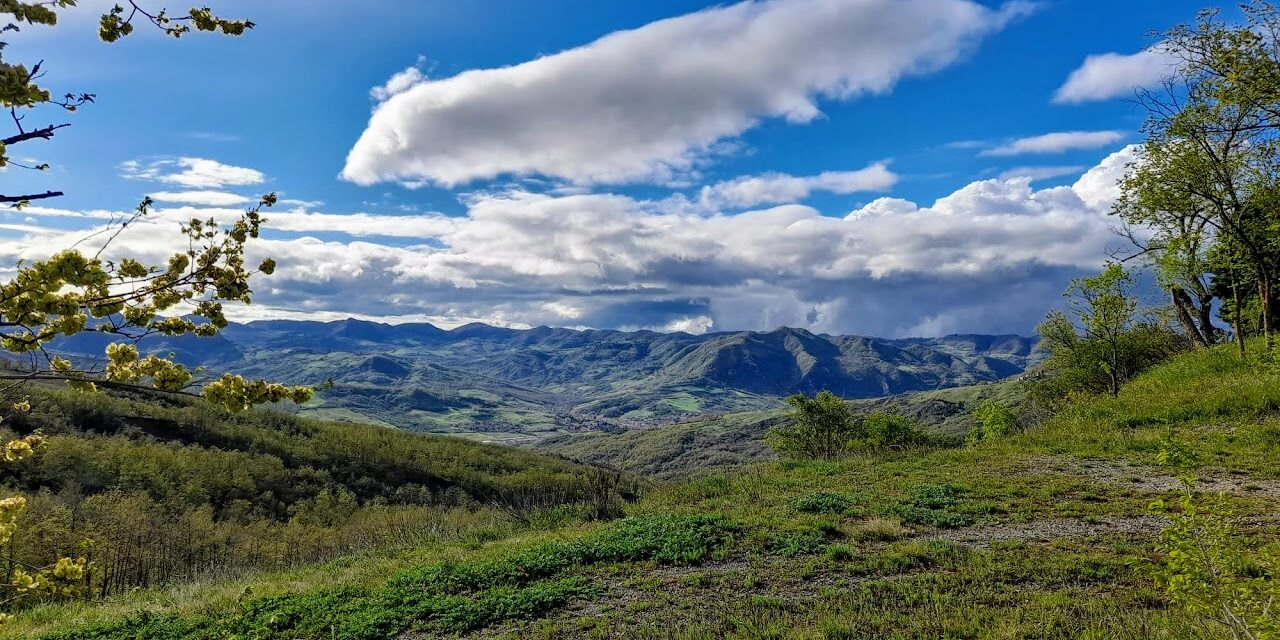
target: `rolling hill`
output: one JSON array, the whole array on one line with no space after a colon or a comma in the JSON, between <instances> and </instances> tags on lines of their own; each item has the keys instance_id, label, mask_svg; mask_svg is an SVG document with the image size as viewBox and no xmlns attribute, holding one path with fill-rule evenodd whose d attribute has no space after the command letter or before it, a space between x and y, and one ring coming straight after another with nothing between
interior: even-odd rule
<instances>
[{"instance_id":1,"label":"rolling hill","mask_svg":"<svg viewBox=\"0 0 1280 640\"><path fill-rule=\"evenodd\" d=\"M1019 373L1039 359L1035 339L1016 336L957 335L938 338L885 339L817 334L801 329L705 334L551 328L511 329L473 323L447 331L426 323L388 324L354 320L327 322L275 320L230 325L218 338L155 338L142 344L145 352L174 353L181 362L213 372L234 371L290 383L323 386L317 400L301 410L318 418L374 423L414 430L466 435L488 441L527 441L558 433L609 430L674 423L695 416L775 409L787 394L830 390L850 400L996 381ZM109 336L87 333L55 344L64 354L100 355Z\"/></svg>"},{"instance_id":2,"label":"rolling hill","mask_svg":"<svg viewBox=\"0 0 1280 640\"><path fill-rule=\"evenodd\" d=\"M681 422L649 428L564 434L546 438L538 443L538 449L586 463L613 467L658 479L676 479L713 469L721 469L774 459L776 455L764 442L768 429L787 420L788 409L773 409L694 418ZM975 425L971 412L981 402L990 399L1013 405L1021 402L1024 390L1015 380L902 394L879 398L851 401L854 410L861 413L884 411L907 416L929 432L945 441L960 442Z\"/></svg>"}]
</instances>

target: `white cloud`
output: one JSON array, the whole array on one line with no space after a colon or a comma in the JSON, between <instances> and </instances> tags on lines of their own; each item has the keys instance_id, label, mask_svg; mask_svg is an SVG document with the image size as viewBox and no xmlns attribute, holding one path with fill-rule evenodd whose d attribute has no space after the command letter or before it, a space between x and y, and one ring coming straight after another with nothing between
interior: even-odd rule
<instances>
[{"instance_id":1,"label":"white cloud","mask_svg":"<svg viewBox=\"0 0 1280 640\"><path fill-rule=\"evenodd\" d=\"M1073 189L1086 205L1096 210L1108 210L1120 195L1120 182L1138 159L1140 149L1138 145L1129 145L1120 151L1107 156L1097 165L1085 173L1075 184Z\"/></svg>"},{"instance_id":2,"label":"white cloud","mask_svg":"<svg viewBox=\"0 0 1280 640\"><path fill-rule=\"evenodd\" d=\"M190 188L203 189L216 189L231 186L244 186L260 184L265 181L265 175L254 169L225 164L211 159L188 157L181 157L174 159L164 159L145 163L137 160L126 161L120 165L122 176L129 179L175 184Z\"/></svg>"},{"instance_id":3,"label":"white cloud","mask_svg":"<svg viewBox=\"0 0 1280 640\"><path fill-rule=\"evenodd\" d=\"M940 147L950 150L959 150L980 149L987 146L987 141L972 139L958 140L946 143Z\"/></svg>"},{"instance_id":4,"label":"white cloud","mask_svg":"<svg viewBox=\"0 0 1280 640\"><path fill-rule=\"evenodd\" d=\"M553 301L542 304L542 308L552 313L556 316L563 319L570 320L581 318L584 310L572 304L561 301Z\"/></svg>"},{"instance_id":5,"label":"white cloud","mask_svg":"<svg viewBox=\"0 0 1280 640\"><path fill-rule=\"evenodd\" d=\"M886 163L880 162L857 171L831 171L812 176L795 176L779 173L771 173L754 176L746 176L704 187L699 198L705 206L715 207L742 208L765 204L796 202L808 197L813 191L824 191L839 194L846 194L868 191L886 191L898 182L898 176L888 169Z\"/></svg>"},{"instance_id":6,"label":"white cloud","mask_svg":"<svg viewBox=\"0 0 1280 640\"><path fill-rule=\"evenodd\" d=\"M386 83L370 90L370 97L377 102L381 103L389 99L393 96L403 92L427 80L426 76L418 66L411 66L391 76ZM424 62L420 57L419 66Z\"/></svg>"},{"instance_id":7,"label":"white cloud","mask_svg":"<svg viewBox=\"0 0 1280 640\"><path fill-rule=\"evenodd\" d=\"M1033 182L1082 173L1088 167L1077 165L1070 166L1024 166L1011 168L1001 172L998 177L1005 180L1021 177L1028 178Z\"/></svg>"},{"instance_id":8,"label":"white cloud","mask_svg":"<svg viewBox=\"0 0 1280 640\"><path fill-rule=\"evenodd\" d=\"M1156 87L1163 78L1177 71L1181 62L1179 58L1162 47L1157 46L1132 55L1109 53L1088 56L1082 65L1071 73L1066 81L1055 93L1053 99L1054 103L1073 104L1094 101L1100 101L1133 94L1136 89Z\"/></svg>"},{"instance_id":9,"label":"white cloud","mask_svg":"<svg viewBox=\"0 0 1280 640\"><path fill-rule=\"evenodd\" d=\"M187 134L190 138L211 142L237 142L241 140L239 135L213 131L194 131Z\"/></svg>"},{"instance_id":10,"label":"white cloud","mask_svg":"<svg viewBox=\"0 0 1280 640\"><path fill-rule=\"evenodd\" d=\"M485 320L497 324L654 327L672 330L770 329L780 325L804 326L817 331L887 335L922 333L1027 331L1056 302L1068 279L1099 266L1116 241L1108 213L1118 180L1135 154L1130 146L1105 158L1072 185L1035 190L1027 177L975 181L930 204L882 197L842 217L831 217L811 207L791 204L736 214L709 212L670 201L647 201L614 194L547 195L518 191L474 195L463 216L310 213L302 210L268 212L268 232L252 246L250 263L268 255L279 261L277 272L254 287L264 308L245 313L333 318L346 316ZM159 262L180 245L177 224L195 215L227 220L240 212L231 208L183 207L159 210L118 237L114 250ZM0 239L0 264L42 257L83 237L88 227L110 212L84 212L78 228L9 229ZM22 213L41 221L54 216L63 228L77 213L34 207ZM319 239L326 234L342 234L343 239Z\"/></svg>"},{"instance_id":11,"label":"white cloud","mask_svg":"<svg viewBox=\"0 0 1280 640\"><path fill-rule=\"evenodd\" d=\"M152 199L158 202L175 202L189 204L211 206L232 206L254 202L258 199L233 193L217 191L190 191L174 192L162 191L149 194Z\"/></svg>"},{"instance_id":12,"label":"white cloud","mask_svg":"<svg viewBox=\"0 0 1280 640\"><path fill-rule=\"evenodd\" d=\"M280 198L277 204L298 207L305 209L313 209L322 206L325 202L318 200L307 200L287 198Z\"/></svg>"},{"instance_id":13,"label":"white cloud","mask_svg":"<svg viewBox=\"0 0 1280 640\"><path fill-rule=\"evenodd\" d=\"M651 180L672 182L698 165L715 147L772 117L803 124L820 116L820 99L849 100L862 95L888 92L902 77L932 73L956 62L984 37L1030 9L1028 3L1012 2L995 11L970 0L751 0L651 23L634 30L613 33L587 45L509 67L474 70L434 81L404 75L378 89L374 97L387 96L376 108L365 131L350 151L342 176L359 184L393 181L451 186L507 174L550 176L581 184Z\"/></svg>"},{"instance_id":14,"label":"white cloud","mask_svg":"<svg viewBox=\"0 0 1280 640\"><path fill-rule=\"evenodd\" d=\"M389 215L385 214L353 213L338 214L310 212L303 209L263 211L267 227L270 231L309 234L335 233L359 237L395 237L427 240L449 233L458 227L459 219L439 214ZM211 218L223 222L236 219L243 213L242 209L213 206L156 207L146 218L148 222L173 224L189 221L192 217ZM26 213L44 217L73 218L89 218L95 221L128 218L132 212L99 210L79 211L41 207L32 207L22 210Z\"/></svg>"},{"instance_id":15,"label":"white cloud","mask_svg":"<svg viewBox=\"0 0 1280 640\"><path fill-rule=\"evenodd\" d=\"M701 335L706 333L714 327L714 321L710 316L703 315L680 318L672 321L663 326L662 330L666 332L682 332L697 335Z\"/></svg>"},{"instance_id":16,"label":"white cloud","mask_svg":"<svg viewBox=\"0 0 1280 640\"><path fill-rule=\"evenodd\" d=\"M1116 143L1125 137L1124 132L1111 130L1102 131L1076 131L1056 132L1017 139L1000 146L983 151L979 155L996 157L1034 154L1051 154L1077 150L1093 149Z\"/></svg>"}]
</instances>

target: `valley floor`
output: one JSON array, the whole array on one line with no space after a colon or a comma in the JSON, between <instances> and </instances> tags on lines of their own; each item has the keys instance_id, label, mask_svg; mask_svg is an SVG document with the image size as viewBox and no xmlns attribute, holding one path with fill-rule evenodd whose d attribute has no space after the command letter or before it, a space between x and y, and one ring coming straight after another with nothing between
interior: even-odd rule
<instances>
[{"instance_id":1,"label":"valley floor","mask_svg":"<svg viewBox=\"0 0 1280 640\"><path fill-rule=\"evenodd\" d=\"M1242 535L1256 545L1280 540L1280 469L1274 463L1280 444L1280 374L1259 365L1242 363L1230 349L1217 349L1180 356L1129 384L1118 397L1084 400L1025 434L961 449L932 449L859 456L837 462L777 462L656 486L620 520L604 523L548 520L523 529L482 531L424 548L360 556L300 571L164 591L139 592L100 605L54 604L22 614L3 630L5 637L202 639L209 638L679 638L1215 638L1216 631L1172 607L1151 574L1162 560L1154 545L1165 522L1149 508L1153 500L1175 496L1179 486L1169 471L1153 464L1162 442L1172 438L1197 454L1200 491L1219 494L1238 513Z\"/></svg>"}]
</instances>

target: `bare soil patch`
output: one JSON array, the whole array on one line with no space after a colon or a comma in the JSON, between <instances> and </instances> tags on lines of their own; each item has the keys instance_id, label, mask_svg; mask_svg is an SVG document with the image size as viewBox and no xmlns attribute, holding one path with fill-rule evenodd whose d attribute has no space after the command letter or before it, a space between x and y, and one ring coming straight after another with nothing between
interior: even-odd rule
<instances>
[{"instance_id":1,"label":"bare soil patch","mask_svg":"<svg viewBox=\"0 0 1280 640\"><path fill-rule=\"evenodd\" d=\"M1120 460L1109 460L1063 457L1040 457L1023 461L1023 472L1032 475L1050 474L1084 478L1094 483L1127 486L1142 492L1161 493L1181 490L1180 481L1166 469ZM1209 470L1201 473L1194 487L1199 491L1240 495L1257 495L1271 497L1280 497L1280 481L1255 479L1241 473L1235 473L1224 470Z\"/></svg>"}]
</instances>

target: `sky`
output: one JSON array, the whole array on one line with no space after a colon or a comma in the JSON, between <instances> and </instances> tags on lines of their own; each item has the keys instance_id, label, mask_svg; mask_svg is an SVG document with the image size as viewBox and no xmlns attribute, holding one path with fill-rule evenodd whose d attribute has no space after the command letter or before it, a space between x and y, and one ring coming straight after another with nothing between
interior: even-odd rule
<instances>
[{"instance_id":1,"label":"sky","mask_svg":"<svg viewBox=\"0 0 1280 640\"><path fill-rule=\"evenodd\" d=\"M1033 331L1072 278L1094 271L1122 244L1109 211L1145 117L1132 95L1174 69L1150 34L1193 19L1204 1L763 0L721 4L671 0L636 3L555 0L211 2L216 13L257 23L241 39L196 33L175 42L145 28L113 45L96 40L96 16L113 3L90 0L64 12L57 28L28 27L7 37L6 62L43 60L44 84L58 93L94 92L97 101L73 114L31 111L24 125L72 122L53 139L10 148L17 160L50 163L47 173L10 168L2 176L5 194L63 191L66 196L0 212L0 265L39 259L74 243L148 194L158 202L152 215L114 240L105 256L136 255L160 262L175 250L178 224L194 216L228 220L266 191L281 196L251 257L273 257L280 267L255 283L255 305L232 310L233 318L367 318L390 322L429 321L447 327L475 321L508 326L556 326L706 332L794 326L818 332L892 337Z\"/></svg>"}]
</instances>

